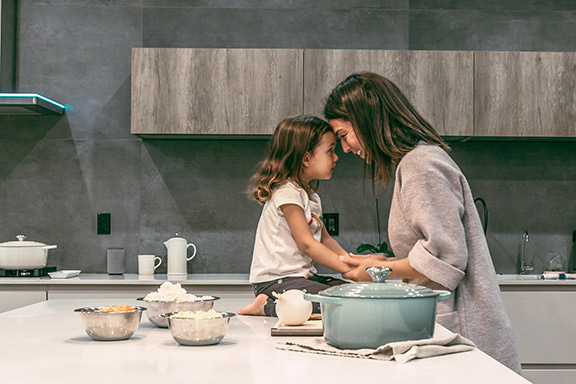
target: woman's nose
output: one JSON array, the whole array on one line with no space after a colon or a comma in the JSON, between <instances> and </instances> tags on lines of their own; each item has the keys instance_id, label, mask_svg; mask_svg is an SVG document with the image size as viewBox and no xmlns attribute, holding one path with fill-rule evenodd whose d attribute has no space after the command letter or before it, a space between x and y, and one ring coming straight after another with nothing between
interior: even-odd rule
<instances>
[{"instance_id":1,"label":"woman's nose","mask_svg":"<svg viewBox=\"0 0 576 384\"><path fill-rule=\"evenodd\" d=\"M350 152L351 147L349 146L345 140L341 140L341 144L343 152L347 153Z\"/></svg>"}]
</instances>

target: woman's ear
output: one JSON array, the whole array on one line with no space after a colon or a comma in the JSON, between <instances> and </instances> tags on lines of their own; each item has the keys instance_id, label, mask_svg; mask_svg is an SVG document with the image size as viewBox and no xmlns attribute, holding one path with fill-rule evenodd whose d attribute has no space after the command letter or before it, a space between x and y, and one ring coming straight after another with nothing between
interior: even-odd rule
<instances>
[{"instance_id":1,"label":"woman's ear","mask_svg":"<svg viewBox=\"0 0 576 384\"><path fill-rule=\"evenodd\" d=\"M310 152L306 152L303 159L302 163L304 167L308 167L310 164L310 159L311 157Z\"/></svg>"}]
</instances>

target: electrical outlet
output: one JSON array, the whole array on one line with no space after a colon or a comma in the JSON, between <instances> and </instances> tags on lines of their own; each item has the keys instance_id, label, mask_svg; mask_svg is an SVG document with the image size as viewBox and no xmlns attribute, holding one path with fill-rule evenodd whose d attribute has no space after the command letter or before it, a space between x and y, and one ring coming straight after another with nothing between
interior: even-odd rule
<instances>
[{"instance_id":1,"label":"electrical outlet","mask_svg":"<svg viewBox=\"0 0 576 384\"><path fill-rule=\"evenodd\" d=\"M110 213L98 213L97 216L97 233L100 234L110 234L111 232L111 217Z\"/></svg>"},{"instance_id":2,"label":"electrical outlet","mask_svg":"<svg viewBox=\"0 0 576 384\"><path fill-rule=\"evenodd\" d=\"M338 236L339 232L339 214L337 213L324 213L323 216L323 220L325 225L328 232L331 236Z\"/></svg>"}]
</instances>

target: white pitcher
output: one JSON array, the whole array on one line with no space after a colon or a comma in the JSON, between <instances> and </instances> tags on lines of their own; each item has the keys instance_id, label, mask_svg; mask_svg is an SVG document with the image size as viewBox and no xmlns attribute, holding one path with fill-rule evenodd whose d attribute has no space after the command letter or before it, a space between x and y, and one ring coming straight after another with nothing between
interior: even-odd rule
<instances>
[{"instance_id":1,"label":"white pitcher","mask_svg":"<svg viewBox=\"0 0 576 384\"><path fill-rule=\"evenodd\" d=\"M173 237L163 243L167 249L167 271L168 275L178 275L183 276L187 275L187 262L193 259L196 254L196 249L195 245L191 243L187 243L187 240L181 237ZM190 247L194 248L191 256L187 258L187 249Z\"/></svg>"}]
</instances>

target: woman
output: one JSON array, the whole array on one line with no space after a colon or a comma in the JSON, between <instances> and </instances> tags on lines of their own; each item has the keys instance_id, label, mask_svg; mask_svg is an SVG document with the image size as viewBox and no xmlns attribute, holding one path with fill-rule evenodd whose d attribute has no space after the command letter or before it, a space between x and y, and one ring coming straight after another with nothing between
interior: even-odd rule
<instances>
[{"instance_id":1,"label":"woman","mask_svg":"<svg viewBox=\"0 0 576 384\"><path fill-rule=\"evenodd\" d=\"M448 156L449 147L426 120L421 116L393 82L377 74L364 72L350 75L332 91L326 102L324 113L334 132L340 139L344 152L352 152L365 159L372 182L381 181L384 187L392 180L394 167L394 188L388 223L388 236L397 259L374 256L350 255L341 259L355 269L342 275L355 281L370 280L364 269L370 266L388 266L393 270L391 277L400 277L413 283L435 289L449 289L453 294L450 300L438 303L437 322L443 326L472 340L479 348L516 372L520 372L511 325L504 308L487 244L468 182L454 161Z\"/></svg>"}]
</instances>

